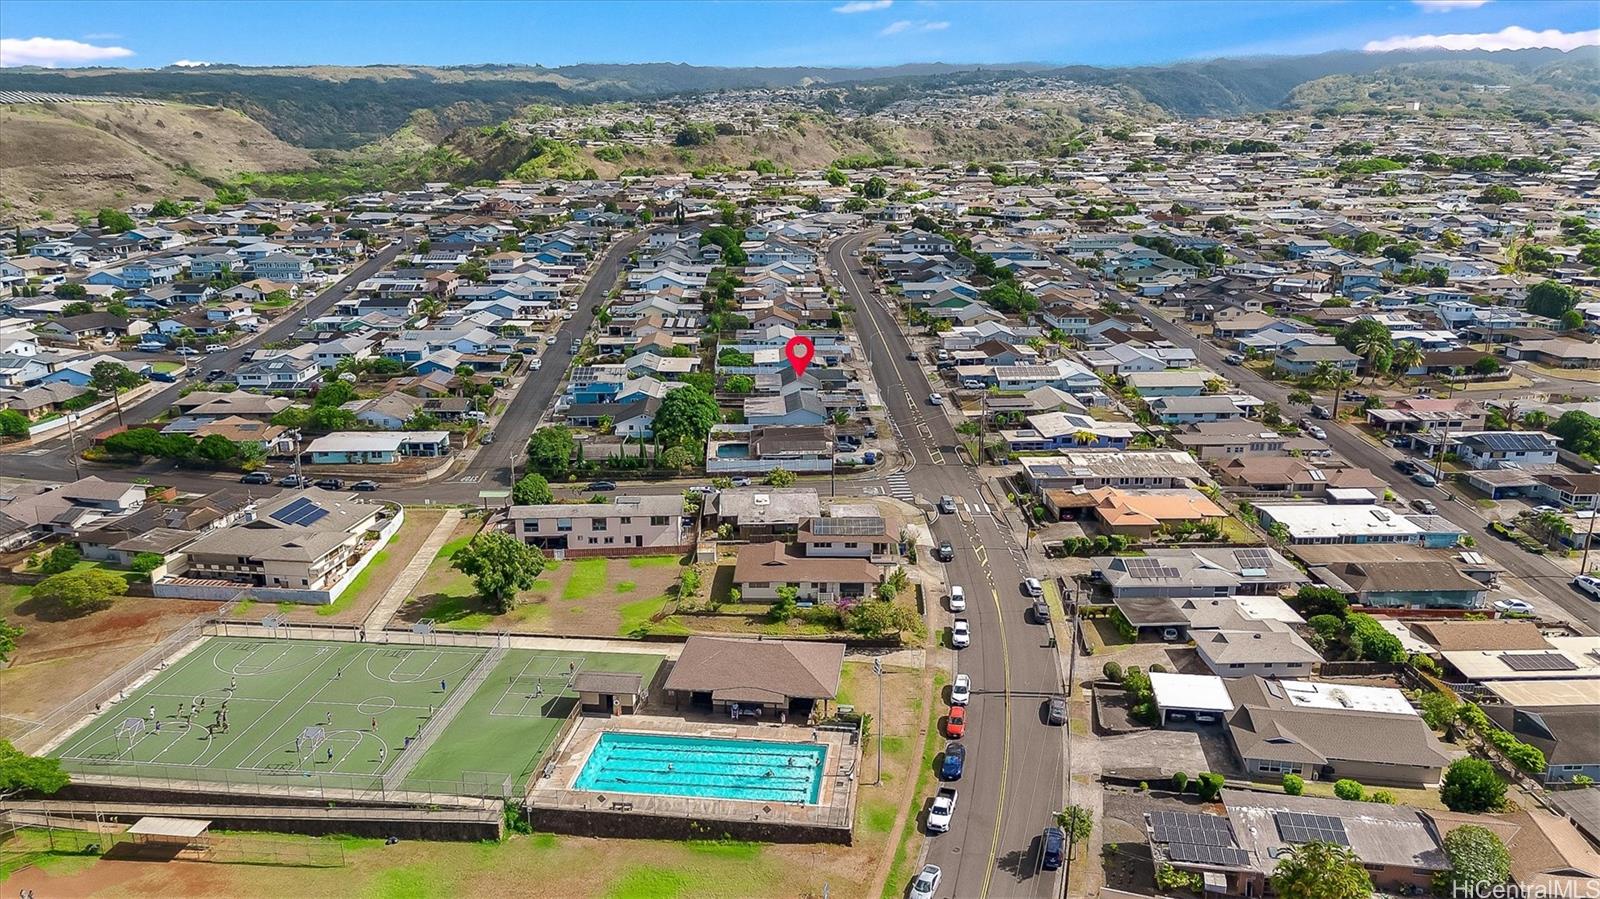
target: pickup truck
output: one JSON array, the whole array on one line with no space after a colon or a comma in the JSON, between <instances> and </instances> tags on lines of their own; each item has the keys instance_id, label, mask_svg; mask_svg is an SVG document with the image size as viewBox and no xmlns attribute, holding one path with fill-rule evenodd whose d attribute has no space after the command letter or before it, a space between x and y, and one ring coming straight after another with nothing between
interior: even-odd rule
<instances>
[{"instance_id":1,"label":"pickup truck","mask_svg":"<svg viewBox=\"0 0 1600 899\"><path fill-rule=\"evenodd\" d=\"M944 787L938 790L927 815L926 828L930 833L943 833L948 832L958 796L957 789Z\"/></svg>"}]
</instances>

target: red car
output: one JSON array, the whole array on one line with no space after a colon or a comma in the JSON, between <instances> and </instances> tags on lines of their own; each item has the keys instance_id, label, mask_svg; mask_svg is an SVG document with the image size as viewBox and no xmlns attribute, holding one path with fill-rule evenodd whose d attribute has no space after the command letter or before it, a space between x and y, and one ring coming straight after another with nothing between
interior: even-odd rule
<instances>
[{"instance_id":1,"label":"red car","mask_svg":"<svg viewBox=\"0 0 1600 899\"><path fill-rule=\"evenodd\" d=\"M946 726L948 738L957 739L964 735L965 719L965 708L961 706L952 706L948 713Z\"/></svg>"}]
</instances>

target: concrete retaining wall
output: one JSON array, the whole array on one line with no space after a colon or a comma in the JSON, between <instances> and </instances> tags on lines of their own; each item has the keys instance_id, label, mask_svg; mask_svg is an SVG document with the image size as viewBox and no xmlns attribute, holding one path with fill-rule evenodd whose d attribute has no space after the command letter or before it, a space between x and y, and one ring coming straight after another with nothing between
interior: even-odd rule
<instances>
[{"instance_id":1,"label":"concrete retaining wall","mask_svg":"<svg viewBox=\"0 0 1600 899\"><path fill-rule=\"evenodd\" d=\"M770 822L701 821L696 819L653 816L636 812L601 812L536 807L527 812L534 830L590 837L684 840L729 839L776 843L825 843L848 845L852 844L852 833L848 829Z\"/></svg>"}]
</instances>

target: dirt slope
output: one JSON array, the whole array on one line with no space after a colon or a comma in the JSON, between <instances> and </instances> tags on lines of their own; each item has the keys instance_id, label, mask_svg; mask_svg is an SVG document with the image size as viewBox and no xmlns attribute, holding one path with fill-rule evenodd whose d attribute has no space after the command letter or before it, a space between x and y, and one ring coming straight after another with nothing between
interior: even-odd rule
<instances>
[{"instance_id":1,"label":"dirt slope","mask_svg":"<svg viewBox=\"0 0 1600 899\"><path fill-rule=\"evenodd\" d=\"M209 198L213 193L200 178L225 178L244 171L272 171L316 165L309 154L278 139L249 118L227 109L178 105L150 106L127 104L0 105L0 222L27 221L46 210L61 218L75 210L89 210L169 197Z\"/></svg>"}]
</instances>

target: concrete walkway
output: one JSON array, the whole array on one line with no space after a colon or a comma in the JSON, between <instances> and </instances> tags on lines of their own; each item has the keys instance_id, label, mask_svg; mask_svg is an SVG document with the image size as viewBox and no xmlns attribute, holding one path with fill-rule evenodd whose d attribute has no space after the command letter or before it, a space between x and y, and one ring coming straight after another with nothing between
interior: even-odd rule
<instances>
[{"instance_id":1,"label":"concrete walkway","mask_svg":"<svg viewBox=\"0 0 1600 899\"><path fill-rule=\"evenodd\" d=\"M369 636L382 630L412 592L441 548L448 540L463 516L461 510L451 509L446 511L422 545L364 620L363 627Z\"/></svg>"}]
</instances>

